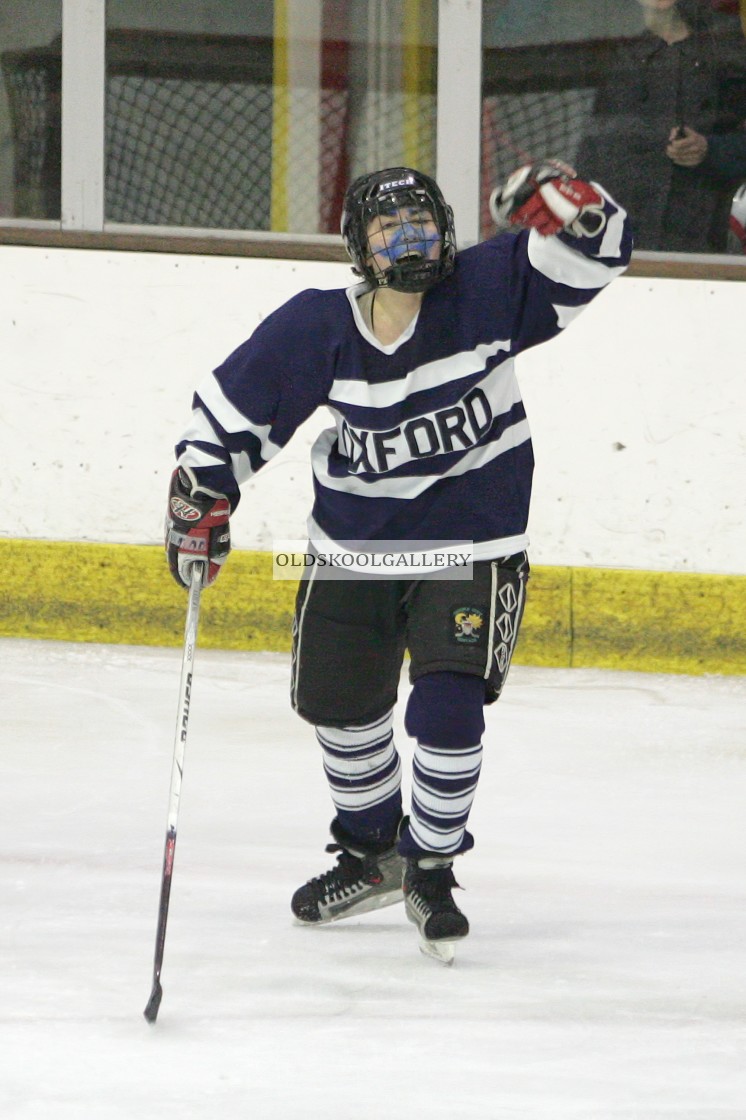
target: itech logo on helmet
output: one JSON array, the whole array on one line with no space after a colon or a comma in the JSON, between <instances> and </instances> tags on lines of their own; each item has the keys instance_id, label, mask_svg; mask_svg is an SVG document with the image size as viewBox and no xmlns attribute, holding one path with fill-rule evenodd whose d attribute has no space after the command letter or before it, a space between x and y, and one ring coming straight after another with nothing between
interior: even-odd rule
<instances>
[{"instance_id":1,"label":"itech logo on helmet","mask_svg":"<svg viewBox=\"0 0 746 1120\"><path fill-rule=\"evenodd\" d=\"M414 178L411 175L403 179L386 182L378 185L378 193L385 193L401 187L414 186L416 185Z\"/></svg>"}]
</instances>

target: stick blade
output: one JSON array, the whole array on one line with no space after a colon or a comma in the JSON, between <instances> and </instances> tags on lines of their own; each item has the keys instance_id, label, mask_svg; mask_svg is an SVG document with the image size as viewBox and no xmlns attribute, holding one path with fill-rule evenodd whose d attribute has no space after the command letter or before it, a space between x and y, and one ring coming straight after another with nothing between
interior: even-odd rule
<instances>
[{"instance_id":1,"label":"stick blade","mask_svg":"<svg viewBox=\"0 0 746 1120\"><path fill-rule=\"evenodd\" d=\"M150 1023L154 1023L157 1018L163 994L160 982L155 980L153 987L148 1003L143 1013L146 1020Z\"/></svg>"}]
</instances>

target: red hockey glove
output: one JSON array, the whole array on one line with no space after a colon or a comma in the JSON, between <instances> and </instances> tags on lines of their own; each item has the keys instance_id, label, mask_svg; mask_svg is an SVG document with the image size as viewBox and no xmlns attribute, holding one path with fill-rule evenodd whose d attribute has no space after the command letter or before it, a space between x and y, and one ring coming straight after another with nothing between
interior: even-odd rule
<instances>
[{"instance_id":1,"label":"red hockey glove","mask_svg":"<svg viewBox=\"0 0 746 1120\"><path fill-rule=\"evenodd\" d=\"M544 162L519 168L508 179L502 188L495 188L490 198L490 211L496 224L507 222L524 228L535 229L545 237L564 230L577 237L592 237L600 233L606 225L603 198L592 185L576 177L574 169L559 163Z\"/></svg>"},{"instance_id":2,"label":"red hockey glove","mask_svg":"<svg viewBox=\"0 0 746 1120\"><path fill-rule=\"evenodd\" d=\"M230 551L230 531L229 527L230 505L225 497L192 492L191 480L183 469L176 469L171 478L165 528L165 546L171 573L180 585L188 588L191 578L190 567L196 561L207 561L207 577L203 576L203 586L210 584L216 579Z\"/></svg>"}]
</instances>

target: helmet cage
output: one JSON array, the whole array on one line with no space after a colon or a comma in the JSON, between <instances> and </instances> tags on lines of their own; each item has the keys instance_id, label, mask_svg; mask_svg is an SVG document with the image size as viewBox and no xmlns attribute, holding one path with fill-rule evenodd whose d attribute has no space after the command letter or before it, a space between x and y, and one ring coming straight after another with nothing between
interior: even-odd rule
<instances>
[{"instance_id":1,"label":"helmet cage","mask_svg":"<svg viewBox=\"0 0 746 1120\"><path fill-rule=\"evenodd\" d=\"M345 196L341 226L342 237L353 264L353 272L365 279L371 287L387 286L402 292L424 292L453 271L456 248L452 208L446 203L435 181L422 173L400 166L363 176L353 182ZM438 232L440 255L435 261L427 257L427 244L422 230L422 239L415 242L412 253L405 252L388 266L380 270L374 266L367 231L373 219L385 217L403 209L430 214ZM411 224L416 229L420 224L415 216L411 223L403 222L402 226Z\"/></svg>"}]
</instances>

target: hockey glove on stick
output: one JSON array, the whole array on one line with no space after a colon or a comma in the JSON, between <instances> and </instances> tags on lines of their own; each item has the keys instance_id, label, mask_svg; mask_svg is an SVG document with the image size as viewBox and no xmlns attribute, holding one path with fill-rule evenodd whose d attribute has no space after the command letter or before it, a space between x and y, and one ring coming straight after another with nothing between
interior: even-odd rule
<instances>
[{"instance_id":1,"label":"hockey glove on stick","mask_svg":"<svg viewBox=\"0 0 746 1120\"><path fill-rule=\"evenodd\" d=\"M211 495L200 492L194 494L191 479L181 467L173 472L170 486L165 528L165 545L171 573L180 585L189 588L191 580L190 568L195 561L206 561L207 575L202 579L205 586L214 582L230 552L230 531L229 527L230 505L227 499L221 495Z\"/></svg>"},{"instance_id":2,"label":"hockey glove on stick","mask_svg":"<svg viewBox=\"0 0 746 1120\"><path fill-rule=\"evenodd\" d=\"M515 171L501 188L496 188L490 197L490 211L496 224L510 223L523 228L534 229L543 236L549 236L564 230L576 237L593 237L600 233L606 225L603 198L592 185L576 177L575 170L561 163L544 162L537 164L524 166Z\"/></svg>"}]
</instances>

